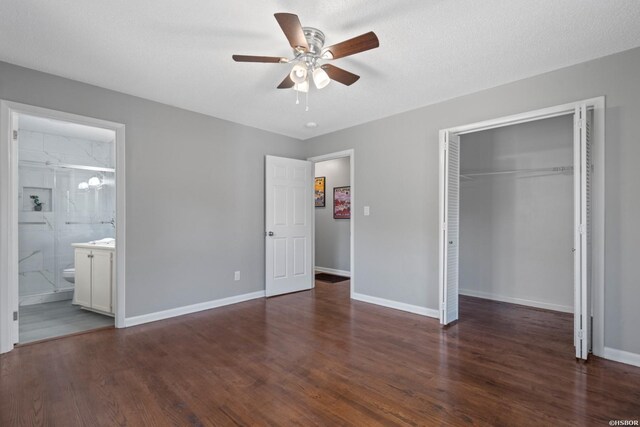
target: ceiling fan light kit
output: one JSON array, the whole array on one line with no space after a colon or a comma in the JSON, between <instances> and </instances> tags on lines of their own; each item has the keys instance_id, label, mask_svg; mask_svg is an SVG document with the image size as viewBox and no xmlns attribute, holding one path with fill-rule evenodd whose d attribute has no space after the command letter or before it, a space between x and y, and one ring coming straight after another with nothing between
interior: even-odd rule
<instances>
[{"instance_id":1,"label":"ceiling fan light kit","mask_svg":"<svg viewBox=\"0 0 640 427\"><path fill-rule=\"evenodd\" d=\"M294 84L296 85L292 88L295 90L300 92L307 93L309 90L309 84L308 80L305 80L300 83Z\"/></svg>"},{"instance_id":2,"label":"ceiling fan light kit","mask_svg":"<svg viewBox=\"0 0 640 427\"><path fill-rule=\"evenodd\" d=\"M297 92L307 93L307 101L310 86L311 79L318 90L325 87L333 80L348 86L356 82L361 77L326 62L379 47L379 41L375 33L369 32L334 45L324 48L325 36L323 32L315 28L301 26L298 16L290 13L275 13L275 17L293 50L294 57L290 59L279 57L240 55L232 55L235 62L288 63L295 64L290 72L280 84L277 89L286 89L293 88L296 92L296 104L299 103ZM308 101L306 109L308 111Z\"/></svg>"},{"instance_id":3,"label":"ceiling fan light kit","mask_svg":"<svg viewBox=\"0 0 640 427\"><path fill-rule=\"evenodd\" d=\"M326 72L321 68L315 68L313 72L313 78L315 86L319 89L321 89L325 87L329 84L331 80Z\"/></svg>"},{"instance_id":4,"label":"ceiling fan light kit","mask_svg":"<svg viewBox=\"0 0 640 427\"><path fill-rule=\"evenodd\" d=\"M306 66L302 64L298 63L293 68L289 76L294 83L299 84L305 81L306 81L308 72Z\"/></svg>"}]
</instances>

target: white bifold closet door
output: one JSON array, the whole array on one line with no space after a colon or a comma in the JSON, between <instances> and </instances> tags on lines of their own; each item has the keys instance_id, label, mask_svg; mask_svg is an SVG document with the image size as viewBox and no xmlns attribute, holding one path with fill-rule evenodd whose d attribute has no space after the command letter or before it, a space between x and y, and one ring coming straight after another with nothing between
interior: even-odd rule
<instances>
[{"instance_id":1,"label":"white bifold closet door","mask_svg":"<svg viewBox=\"0 0 640 427\"><path fill-rule=\"evenodd\" d=\"M443 208L440 213L440 271L441 297L440 318L442 325L450 324L458 319L459 253L459 214L460 196L459 192L460 186L460 137L447 131L444 136L444 140L440 148L440 168L444 173L440 173L440 204Z\"/></svg>"},{"instance_id":2,"label":"white bifold closet door","mask_svg":"<svg viewBox=\"0 0 640 427\"><path fill-rule=\"evenodd\" d=\"M592 156L592 113L585 104L576 108L574 119L574 219L575 223L574 234L574 339L577 358L586 360L591 349L591 321L592 317L591 286L591 246L592 236L591 223L592 203L591 192L593 171Z\"/></svg>"},{"instance_id":3,"label":"white bifold closet door","mask_svg":"<svg viewBox=\"0 0 640 427\"><path fill-rule=\"evenodd\" d=\"M585 104L575 108L574 131L574 320L574 338L576 358L587 360L592 344L592 321L591 278L592 252L591 248L592 236L591 226L592 200L591 194L593 173L592 152L592 112ZM459 220L460 198L459 194L460 154L460 140L457 135L446 132L441 136L440 159L440 239L439 244L440 266L440 321L445 325L458 320Z\"/></svg>"}]
</instances>

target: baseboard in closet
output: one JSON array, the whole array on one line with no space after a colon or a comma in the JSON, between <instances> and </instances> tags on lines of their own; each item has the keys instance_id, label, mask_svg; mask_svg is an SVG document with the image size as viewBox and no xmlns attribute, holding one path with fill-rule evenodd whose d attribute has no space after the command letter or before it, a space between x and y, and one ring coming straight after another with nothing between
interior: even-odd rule
<instances>
[{"instance_id":1,"label":"baseboard in closet","mask_svg":"<svg viewBox=\"0 0 640 427\"><path fill-rule=\"evenodd\" d=\"M573 307L531 300L500 295L473 290L459 289L459 294L474 297L515 304L550 310L568 313L573 313Z\"/></svg>"},{"instance_id":2,"label":"baseboard in closet","mask_svg":"<svg viewBox=\"0 0 640 427\"><path fill-rule=\"evenodd\" d=\"M604 347L604 358L618 362L640 367L640 354L625 351L607 347Z\"/></svg>"}]
</instances>

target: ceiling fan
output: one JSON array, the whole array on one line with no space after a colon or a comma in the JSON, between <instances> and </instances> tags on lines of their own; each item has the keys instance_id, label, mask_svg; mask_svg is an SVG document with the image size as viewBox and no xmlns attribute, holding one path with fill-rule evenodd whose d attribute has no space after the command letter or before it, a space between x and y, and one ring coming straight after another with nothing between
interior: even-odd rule
<instances>
[{"instance_id":1,"label":"ceiling fan","mask_svg":"<svg viewBox=\"0 0 640 427\"><path fill-rule=\"evenodd\" d=\"M293 49L294 57L290 59L284 57L233 55L232 58L237 62L284 63L295 63L291 71L279 85L277 89L285 89L292 88L300 92L309 92L311 79L319 90L324 88L333 80L348 86L356 82L360 76L325 62L348 56L379 47L379 40L374 32L369 32L334 45L324 48L325 36L323 32L315 28L302 26L297 15L289 13L276 13L274 15Z\"/></svg>"}]
</instances>

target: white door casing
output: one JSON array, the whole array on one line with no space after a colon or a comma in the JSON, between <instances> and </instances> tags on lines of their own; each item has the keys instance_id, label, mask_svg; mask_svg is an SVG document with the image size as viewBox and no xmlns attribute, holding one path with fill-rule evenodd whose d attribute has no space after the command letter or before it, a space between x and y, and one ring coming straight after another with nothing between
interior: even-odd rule
<instances>
[{"instance_id":1,"label":"white door casing","mask_svg":"<svg viewBox=\"0 0 640 427\"><path fill-rule=\"evenodd\" d=\"M591 318L592 314L591 299L591 269L592 265L591 254L592 232L591 228L592 224L591 218L592 212L591 199L593 159L592 154L592 113L585 103L576 107L574 117L574 277L574 339L576 354L576 358L586 360L591 350Z\"/></svg>"},{"instance_id":2,"label":"white door casing","mask_svg":"<svg viewBox=\"0 0 640 427\"><path fill-rule=\"evenodd\" d=\"M113 130L115 134L116 180L116 238L118 245L114 258L113 274L117 279L112 299L116 307L115 324L117 328L125 327L125 294L126 228L125 137L125 128L124 124L83 116L0 99L0 353L11 351L19 338L19 322L13 318L19 307L18 274L18 145L13 131L18 129L18 119L20 114L25 114Z\"/></svg>"},{"instance_id":3,"label":"white door casing","mask_svg":"<svg viewBox=\"0 0 640 427\"><path fill-rule=\"evenodd\" d=\"M8 270L17 283L19 272L19 250L17 237L18 235L18 220L19 216L18 209L18 190L17 186L13 186L10 191L10 196L15 204L12 210L11 221L11 225L13 228L13 236L15 236L15 240L9 243L13 245L13 252L10 257L10 266ZM19 115L13 111L11 114L11 137L9 141L10 159L17 158L18 153L19 133ZM15 288L10 290L14 313L19 313L19 289ZM19 319L14 317L14 321L12 325L12 338L13 344L19 343ZM15 164L11 164L9 170L12 176L11 182L18 183L18 169Z\"/></svg>"},{"instance_id":4,"label":"white door casing","mask_svg":"<svg viewBox=\"0 0 640 427\"><path fill-rule=\"evenodd\" d=\"M313 172L312 163L308 161L270 156L266 156L265 165L265 265L266 269L265 288L267 297L313 288L312 230L313 206Z\"/></svg>"},{"instance_id":5,"label":"white door casing","mask_svg":"<svg viewBox=\"0 0 640 427\"><path fill-rule=\"evenodd\" d=\"M458 284L459 248L459 194L460 152L460 137L446 130L440 149L440 198L441 202L440 223L440 285L442 290L440 303L441 323L446 325L458 320Z\"/></svg>"},{"instance_id":6,"label":"white door casing","mask_svg":"<svg viewBox=\"0 0 640 427\"><path fill-rule=\"evenodd\" d=\"M348 157L349 158L350 166L351 204L352 213L350 221L350 291L350 298L363 298L355 292L356 275L355 262L355 227L357 216L355 213L356 190L355 179L355 149L345 150L307 158L307 160L312 162L314 166L313 173L315 178L315 165L320 162ZM315 274L316 268L315 264L315 241L316 237L315 212L312 216L313 223L312 260L314 262L313 269ZM315 202L313 206L314 213L315 211Z\"/></svg>"}]
</instances>

